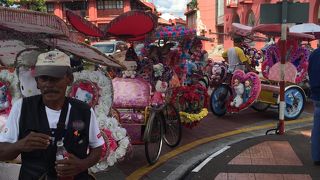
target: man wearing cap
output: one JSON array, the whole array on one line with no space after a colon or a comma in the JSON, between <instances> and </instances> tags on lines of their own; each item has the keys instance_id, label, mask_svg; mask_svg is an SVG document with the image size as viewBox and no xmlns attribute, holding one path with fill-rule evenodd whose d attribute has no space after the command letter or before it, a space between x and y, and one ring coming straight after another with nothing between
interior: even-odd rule
<instances>
[{"instance_id":1,"label":"man wearing cap","mask_svg":"<svg viewBox=\"0 0 320 180\"><path fill-rule=\"evenodd\" d=\"M80 101L66 97L66 89L73 81L73 77L71 69L69 56L57 50L44 53L39 55L35 67L35 77L37 85L42 94L21 99L15 102L8 118L6 126L4 131L0 133L0 161L12 160L21 154L22 164L20 172L19 179L26 180L30 180L42 178L55 179L59 176L77 179L88 179L88 168L96 164L99 160L102 148L104 142L99 130L94 111L86 104ZM68 152L68 158L56 161L56 153L57 149L56 142L62 139L65 148Z\"/></svg>"},{"instance_id":2,"label":"man wearing cap","mask_svg":"<svg viewBox=\"0 0 320 180\"><path fill-rule=\"evenodd\" d=\"M241 43L243 42L243 38L241 37L237 37L237 36L233 38L234 46L235 47L230 48L222 53L222 57L229 63L228 72L228 73L232 73L237 69L245 71L250 71L257 72L253 69L252 69L250 65L251 63L250 59L246 56L241 48Z\"/></svg>"}]
</instances>

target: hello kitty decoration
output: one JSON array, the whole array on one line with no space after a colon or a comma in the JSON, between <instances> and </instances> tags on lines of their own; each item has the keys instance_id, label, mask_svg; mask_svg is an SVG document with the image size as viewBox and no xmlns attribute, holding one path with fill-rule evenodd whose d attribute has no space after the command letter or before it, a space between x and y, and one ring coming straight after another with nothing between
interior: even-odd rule
<instances>
[{"instance_id":1,"label":"hello kitty decoration","mask_svg":"<svg viewBox=\"0 0 320 180\"><path fill-rule=\"evenodd\" d=\"M259 96L261 89L261 82L258 75L257 74L252 72L244 73L244 71L240 70L236 70L233 74L231 82L233 83L232 86L232 95L228 101L230 103L227 103L227 108L228 112L238 112L250 106Z\"/></svg>"},{"instance_id":2,"label":"hello kitty decoration","mask_svg":"<svg viewBox=\"0 0 320 180\"><path fill-rule=\"evenodd\" d=\"M18 73L20 89L21 93L22 93L23 97L28 97L41 94L40 90L37 87L37 85L35 79L33 75L33 72L31 68L24 67L20 67Z\"/></svg>"},{"instance_id":3,"label":"hello kitty decoration","mask_svg":"<svg viewBox=\"0 0 320 180\"><path fill-rule=\"evenodd\" d=\"M75 82L72 85L69 95L70 96L87 103L88 104L92 107L95 107L96 103L97 104L99 96L99 90L98 86L94 83L87 80L79 80Z\"/></svg>"},{"instance_id":4,"label":"hello kitty decoration","mask_svg":"<svg viewBox=\"0 0 320 180\"><path fill-rule=\"evenodd\" d=\"M168 87L168 83L167 82L158 80L156 83L155 90L156 88L156 92L154 92L154 93L151 100L151 105L154 106L159 106L164 104L165 97L165 93Z\"/></svg>"},{"instance_id":5,"label":"hello kitty decoration","mask_svg":"<svg viewBox=\"0 0 320 180\"><path fill-rule=\"evenodd\" d=\"M80 88L81 87L77 88L75 96L75 98L82 101L88 103L86 104L91 104L93 99L93 94L91 94L91 93L87 91L82 89Z\"/></svg>"}]
</instances>

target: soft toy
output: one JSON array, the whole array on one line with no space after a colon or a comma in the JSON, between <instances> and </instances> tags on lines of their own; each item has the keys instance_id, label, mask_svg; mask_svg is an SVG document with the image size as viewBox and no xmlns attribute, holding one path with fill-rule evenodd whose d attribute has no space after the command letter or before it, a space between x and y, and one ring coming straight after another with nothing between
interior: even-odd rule
<instances>
[{"instance_id":1,"label":"soft toy","mask_svg":"<svg viewBox=\"0 0 320 180\"><path fill-rule=\"evenodd\" d=\"M135 78L136 73L137 65L136 61L124 61L123 63L126 67L127 69L124 71L122 71L123 77L124 78L128 77L133 78Z\"/></svg>"},{"instance_id":2,"label":"soft toy","mask_svg":"<svg viewBox=\"0 0 320 180\"><path fill-rule=\"evenodd\" d=\"M88 104L92 104L91 103L93 99L93 94L92 94L89 92L80 88L77 88L76 95L75 93L75 98Z\"/></svg>"},{"instance_id":3,"label":"soft toy","mask_svg":"<svg viewBox=\"0 0 320 180\"><path fill-rule=\"evenodd\" d=\"M28 97L36 95L38 95L41 93L39 89L38 90L37 85L34 77L33 77L31 69L21 67L20 69L19 67L19 78L20 90L22 94L24 97Z\"/></svg>"},{"instance_id":4,"label":"soft toy","mask_svg":"<svg viewBox=\"0 0 320 180\"><path fill-rule=\"evenodd\" d=\"M157 77L161 77L164 71L164 67L162 63L158 63L158 64L153 65L154 76Z\"/></svg>"},{"instance_id":5,"label":"soft toy","mask_svg":"<svg viewBox=\"0 0 320 180\"><path fill-rule=\"evenodd\" d=\"M251 88L252 88L251 85L251 81L250 80L246 80L244 85L245 87L244 88L243 101L245 104L248 100L250 96Z\"/></svg>"},{"instance_id":6,"label":"soft toy","mask_svg":"<svg viewBox=\"0 0 320 180\"><path fill-rule=\"evenodd\" d=\"M213 65L213 66L211 70L212 76L211 74L211 79L216 82L219 82L221 79L222 68L217 64Z\"/></svg>"},{"instance_id":7,"label":"soft toy","mask_svg":"<svg viewBox=\"0 0 320 180\"><path fill-rule=\"evenodd\" d=\"M7 98L7 93L8 89L6 85L4 85L0 87L0 109L1 111L4 110L9 107L9 102Z\"/></svg>"},{"instance_id":8,"label":"soft toy","mask_svg":"<svg viewBox=\"0 0 320 180\"><path fill-rule=\"evenodd\" d=\"M236 95L233 100L230 104L230 106L233 106L238 108L243 102L242 96L244 92L244 85L241 83L240 82L238 79L235 79L234 82L233 87Z\"/></svg>"},{"instance_id":9,"label":"soft toy","mask_svg":"<svg viewBox=\"0 0 320 180\"><path fill-rule=\"evenodd\" d=\"M151 101L151 105L154 106L159 106L163 104L164 102L165 93L168 87L168 83L167 82L158 80L155 87L156 91L153 95Z\"/></svg>"}]
</instances>

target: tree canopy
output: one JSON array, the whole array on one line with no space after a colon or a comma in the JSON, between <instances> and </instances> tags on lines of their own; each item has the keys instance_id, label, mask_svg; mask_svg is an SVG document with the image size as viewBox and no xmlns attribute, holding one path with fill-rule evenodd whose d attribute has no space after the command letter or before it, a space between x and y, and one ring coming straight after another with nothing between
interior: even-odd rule
<instances>
[{"instance_id":1,"label":"tree canopy","mask_svg":"<svg viewBox=\"0 0 320 180\"><path fill-rule=\"evenodd\" d=\"M42 11L42 12L46 11L46 7L45 0L18 0L20 1L14 0L0 0L0 5L7 7L15 5L23 7L31 10L38 11Z\"/></svg>"}]
</instances>

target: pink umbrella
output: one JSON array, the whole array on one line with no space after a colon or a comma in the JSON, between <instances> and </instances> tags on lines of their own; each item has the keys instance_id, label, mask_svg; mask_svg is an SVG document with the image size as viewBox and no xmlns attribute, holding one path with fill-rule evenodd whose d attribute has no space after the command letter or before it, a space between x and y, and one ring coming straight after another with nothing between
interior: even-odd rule
<instances>
[{"instance_id":1,"label":"pink umbrella","mask_svg":"<svg viewBox=\"0 0 320 180\"><path fill-rule=\"evenodd\" d=\"M277 36L281 36L281 24L261 24L252 28L252 32L256 32L261 33L266 35ZM296 38L302 40L310 41L315 39L315 36L313 35L302 33L287 32L289 33L287 34L289 38ZM289 28L286 30L289 31Z\"/></svg>"},{"instance_id":2,"label":"pink umbrella","mask_svg":"<svg viewBox=\"0 0 320 180\"><path fill-rule=\"evenodd\" d=\"M252 34L252 27L238 23L232 23L232 32L233 32L238 35L243 36L248 36Z\"/></svg>"}]
</instances>

